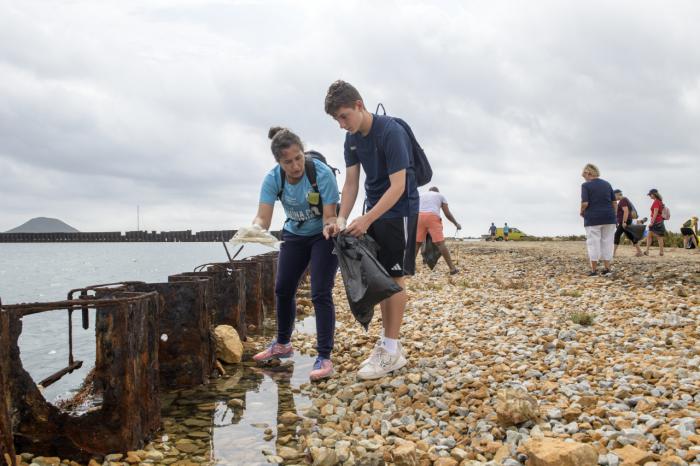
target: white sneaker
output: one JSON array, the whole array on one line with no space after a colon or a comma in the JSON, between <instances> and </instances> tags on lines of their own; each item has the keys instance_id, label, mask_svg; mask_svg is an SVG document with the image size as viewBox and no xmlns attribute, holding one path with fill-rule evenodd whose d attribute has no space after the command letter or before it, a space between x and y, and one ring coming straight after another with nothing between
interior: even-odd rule
<instances>
[{"instance_id":1,"label":"white sneaker","mask_svg":"<svg viewBox=\"0 0 700 466\"><path fill-rule=\"evenodd\" d=\"M377 349L381 347L381 340L378 340L369 356L369 357L364 360L359 364L359 368L361 368L368 364L373 357ZM400 341L398 342L397 343L397 348L398 352L400 352L403 357L406 358L406 352L404 351Z\"/></svg>"},{"instance_id":2,"label":"white sneaker","mask_svg":"<svg viewBox=\"0 0 700 466\"><path fill-rule=\"evenodd\" d=\"M389 354L383 347L378 347L372 354L368 363L359 369L357 375L360 380L369 380L381 378L387 375L391 372L399 369L406 365L407 361L406 359L400 350L394 355Z\"/></svg>"}]
</instances>

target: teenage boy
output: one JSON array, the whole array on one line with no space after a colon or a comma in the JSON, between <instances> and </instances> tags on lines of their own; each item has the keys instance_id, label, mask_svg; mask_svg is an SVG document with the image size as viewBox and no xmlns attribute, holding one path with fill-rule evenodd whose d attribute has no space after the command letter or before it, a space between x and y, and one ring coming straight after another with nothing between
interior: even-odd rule
<instances>
[{"instance_id":1,"label":"teenage boy","mask_svg":"<svg viewBox=\"0 0 700 466\"><path fill-rule=\"evenodd\" d=\"M346 134L344 150L346 166L346 177L342 191L340 211L336 223L323 226L325 236L336 235L342 230L347 234L357 237L367 233L379 244L378 260L398 285L405 289L405 275L414 275L416 233L419 199L413 167L412 146L410 138L404 129L390 117L371 114L366 108L358 90L350 84L339 80L329 87L325 100L325 111L337 121ZM404 290L380 302L382 318L383 334L368 359L362 362L357 377L366 380L380 378L404 366L407 362L399 340L399 335L407 300ZM346 220L354 206L359 191L360 165L365 173L366 212L346 226Z\"/></svg>"}]
</instances>

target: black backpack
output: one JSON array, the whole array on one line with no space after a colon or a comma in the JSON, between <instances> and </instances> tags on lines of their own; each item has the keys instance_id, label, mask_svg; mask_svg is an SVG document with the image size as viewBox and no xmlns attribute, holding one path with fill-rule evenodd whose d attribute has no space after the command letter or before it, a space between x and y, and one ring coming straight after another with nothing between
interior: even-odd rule
<instances>
[{"instance_id":1,"label":"black backpack","mask_svg":"<svg viewBox=\"0 0 700 466\"><path fill-rule=\"evenodd\" d=\"M433 172L424 150L423 149L418 142L410 126L402 118L388 116L401 126L407 133L411 142L413 159L413 165L416 182L419 187L428 184L432 178ZM382 103L378 103L375 113L377 116L381 106L383 112L383 116L386 116L386 111Z\"/></svg>"},{"instance_id":2,"label":"black backpack","mask_svg":"<svg viewBox=\"0 0 700 466\"><path fill-rule=\"evenodd\" d=\"M317 178L316 169L313 161L314 159L318 160L329 167L334 177L340 172L338 169L328 164L326 158L320 153L313 150L305 152L305 173L315 193L318 193L318 204L313 204L309 203L311 210L315 216L323 216L323 204L317 182ZM280 188L276 197L281 201L284 188L286 181L286 177L281 168L281 166L278 166L281 180ZM300 226L304 221L297 222Z\"/></svg>"}]
</instances>

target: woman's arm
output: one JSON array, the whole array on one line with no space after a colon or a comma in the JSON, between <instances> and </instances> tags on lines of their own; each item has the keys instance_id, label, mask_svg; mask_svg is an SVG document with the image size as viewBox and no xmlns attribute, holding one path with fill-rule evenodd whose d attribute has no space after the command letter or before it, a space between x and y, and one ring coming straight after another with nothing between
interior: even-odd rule
<instances>
[{"instance_id":1,"label":"woman's arm","mask_svg":"<svg viewBox=\"0 0 700 466\"><path fill-rule=\"evenodd\" d=\"M584 217L584 213L589 204L588 202L581 202L580 212L580 216Z\"/></svg>"},{"instance_id":2,"label":"woman's arm","mask_svg":"<svg viewBox=\"0 0 700 466\"><path fill-rule=\"evenodd\" d=\"M260 226L260 228L264 230L268 230L270 226L274 208L274 205L270 204L263 203L259 203L258 211L256 216L253 220L252 224ZM325 207L324 210L325 213Z\"/></svg>"},{"instance_id":3,"label":"woman's arm","mask_svg":"<svg viewBox=\"0 0 700 466\"><path fill-rule=\"evenodd\" d=\"M649 221L649 226L653 225L654 224L657 217L659 211L658 208L654 208L652 211L652 213L651 217Z\"/></svg>"},{"instance_id":4,"label":"woman's arm","mask_svg":"<svg viewBox=\"0 0 700 466\"><path fill-rule=\"evenodd\" d=\"M337 218L336 214L337 210L337 204L323 204L323 220L324 228L328 225L335 225Z\"/></svg>"}]
</instances>

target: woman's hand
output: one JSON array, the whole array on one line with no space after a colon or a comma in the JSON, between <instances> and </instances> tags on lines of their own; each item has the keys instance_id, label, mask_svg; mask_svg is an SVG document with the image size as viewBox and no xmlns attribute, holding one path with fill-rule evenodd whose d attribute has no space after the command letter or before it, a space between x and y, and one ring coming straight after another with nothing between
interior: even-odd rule
<instances>
[{"instance_id":1,"label":"woman's hand","mask_svg":"<svg viewBox=\"0 0 700 466\"><path fill-rule=\"evenodd\" d=\"M337 236L340 232L344 230L346 226L346 219L339 216L324 224L323 234L326 239Z\"/></svg>"}]
</instances>

